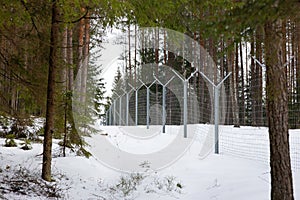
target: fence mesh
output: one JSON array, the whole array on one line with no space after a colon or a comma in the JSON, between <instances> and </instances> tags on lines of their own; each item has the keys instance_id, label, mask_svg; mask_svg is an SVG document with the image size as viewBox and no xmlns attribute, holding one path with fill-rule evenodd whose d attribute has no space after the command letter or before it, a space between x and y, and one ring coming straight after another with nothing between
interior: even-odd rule
<instances>
[{"instance_id":1,"label":"fence mesh","mask_svg":"<svg viewBox=\"0 0 300 200\"><path fill-rule=\"evenodd\" d=\"M221 64L215 65L202 55L202 49L195 50L196 46L190 40L176 50L178 54L167 51L165 47L169 45L165 40L169 35L162 31L163 37L154 39L157 46L149 46L147 51L140 50L140 58L145 57L144 53L151 57L152 61L156 60L155 56L158 56L157 63L141 68L136 67L135 79L123 78L122 87L115 90L107 119L109 125L126 126L132 126L136 125L143 126L147 125L147 118L150 126L164 124L168 126L184 125L184 113L187 112L187 125L198 124L197 132L199 141L209 137L213 139L213 135L207 136L206 133L215 134L211 130L215 122L215 93L218 83L223 82L218 89L220 94L218 111L220 128L219 139L219 153L258 161L269 164L269 146L268 125L266 103L266 75L265 70L250 53L250 47L248 43L239 43L240 47L246 52L241 57L237 57L224 68ZM299 73L296 69L296 63L291 63L287 66L288 90L288 105L291 159L293 170L300 170L300 104ZM187 111L184 110L184 82L189 77L187 87ZM162 73L167 69L163 64L170 65L172 69L178 69L179 76L170 71L166 74ZM179 49L183 49L183 55L189 54L189 59L179 54ZM165 89L165 95L163 95L164 85L169 81ZM138 79L147 80L144 84ZM162 105L165 98L165 107ZM146 48L148 44L141 45ZM237 65L243 63L242 67ZM176 48L170 45L169 48ZM147 62L142 60L139 63ZM176 63L180 65L176 68ZM228 76L226 80L222 79Z\"/></svg>"}]
</instances>

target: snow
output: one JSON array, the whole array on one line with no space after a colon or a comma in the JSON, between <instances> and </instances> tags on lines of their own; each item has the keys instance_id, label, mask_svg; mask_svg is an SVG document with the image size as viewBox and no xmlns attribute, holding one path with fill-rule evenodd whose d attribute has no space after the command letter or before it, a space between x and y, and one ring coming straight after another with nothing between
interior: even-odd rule
<instances>
[{"instance_id":1,"label":"snow","mask_svg":"<svg viewBox=\"0 0 300 200\"><path fill-rule=\"evenodd\" d=\"M106 151L102 145L104 140L120 152L126 152L133 155L145 157L153 154L157 156L156 152L161 152L169 146L182 133L180 126L167 126L166 133L161 133L160 128L152 127L152 137L145 135L145 127L138 127L135 132L131 127L97 127L103 131L84 139L88 142L87 149L94 155L89 158L79 157L69 153L67 157L54 157L52 166L54 178L60 187L64 189L65 199L110 199L169 200L173 199L192 200L202 199L207 200L237 200L270 199L270 170L268 164L268 160L267 132L266 128L243 127L238 129L227 126L221 127L220 144L221 154L213 154L213 148L210 144L211 140L203 133L205 129L209 133L210 125L196 125L194 130L196 134L186 139L191 141L184 147L178 146L185 152L171 160L170 164L161 168L152 166L151 161L146 167L138 169L144 171L138 171L144 178L136 186L136 190L125 197L120 186L120 176L124 177L131 181L136 181L139 175L133 173L133 179L129 178L132 173L122 172L122 168L118 170L104 162L103 155ZM20 165L40 175L42 156L42 143L32 143L33 149L25 152L20 147L3 147L5 139L0 139L0 170L1 168L0 179L9 173L13 173L13 169ZM299 170L295 168L293 172L295 199L300 195L300 179ZM1 194L7 199L47 199L46 197L22 196L11 193ZM58 140L54 140L53 152L59 152ZM298 141L299 130L292 130L291 135ZM126 161L119 157L119 165L130 166ZM205 154L201 153L207 140L209 152L206 148ZM250 150L266 146L266 150L258 151ZM174 185L168 185L167 180L173 180ZM259 158L255 160L255 155L259 152ZM176 183L184 188L176 187ZM298 152L296 146L293 151ZM16 139L17 144L22 142Z\"/></svg>"}]
</instances>

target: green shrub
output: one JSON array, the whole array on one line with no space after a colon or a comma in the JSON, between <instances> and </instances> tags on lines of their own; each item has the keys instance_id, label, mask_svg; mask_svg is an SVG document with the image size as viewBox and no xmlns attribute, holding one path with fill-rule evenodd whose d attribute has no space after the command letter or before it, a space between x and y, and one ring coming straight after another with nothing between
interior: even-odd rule
<instances>
[{"instance_id":1,"label":"green shrub","mask_svg":"<svg viewBox=\"0 0 300 200\"><path fill-rule=\"evenodd\" d=\"M29 139L25 139L24 142L21 143L22 147L21 145L21 149L26 150L31 150L32 149L31 142Z\"/></svg>"},{"instance_id":2,"label":"green shrub","mask_svg":"<svg viewBox=\"0 0 300 200\"><path fill-rule=\"evenodd\" d=\"M13 134L8 134L6 137L5 143L4 146L7 147L16 147L17 145L14 139L15 139L15 135Z\"/></svg>"}]
</instances>

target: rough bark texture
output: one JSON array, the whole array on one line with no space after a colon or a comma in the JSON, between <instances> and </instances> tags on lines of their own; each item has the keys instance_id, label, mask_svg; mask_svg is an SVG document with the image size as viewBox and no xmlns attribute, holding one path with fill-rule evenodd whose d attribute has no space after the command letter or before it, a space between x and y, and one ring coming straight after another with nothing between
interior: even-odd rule
<instances>
[{"instance_id":1,"label":"rough bark texture","mask_svg":"<svg viewBox=\"0 0 300 200\"><path fill-rule=\"evenodd\" d=\"M228 66L230 69L230 70L232 73L230 77L230 95L231 109L233 120L234 127L240 127L239 120L239 113L237 99L237 93L236 76L237 74L235 73L237 69L236 68L234 61L235 56L234 53L235 52L229 52L228 55ZM231 43L231 41L227 42L230 43Z\"/></svg>"},{"instance_id":2,"label":"rough bark texture","mask_svg":"<svg viewBox=\"0 0 300 200\"><path fill-rule=\"evenodd\" d=\"M241 119L242 117L241 121L241 124L244 125L245 125L246 110L245 109L245 94L244 90L245 86L244 73L244 67L243 62L244 64L243 57L243 49L242 42L240 42L239 45L239 52L241 68L241 89L242 87L241 96L241 102L240 104L241 108L240 106L241 116L242 114Z\"/></svg>"},{"instance_id":3,"label":"rough bark texture","mask_svg":"<svg viewBox=\"0 0 300 200\"><path fill-rule=\"evenodd\" d=\"M282 46L282 36L280 32L281 23L279 20L274 23L266 23L265 28L266 37L265 40L266 49L267 83L267 100L268 118L269 128L270 150L271 183L271 200L293 200L293 190L292 175L290 157L288 126L288 107L287 84L287 79L284 66Z\"/></svg>"},{"instance_id":4,"label":"rough bark texture","mask_svg":"<svg viewBox=\"0 0 300 200\"><path fill-rule=\"evenodd\" d=\"M251 102L251 106L252 110L251 115L251 125L253 126L257 126L256 114L255 114L257 111L256 104L257 106L256 99L256 90L252 89L250 90ZM254 88L257 80L257 76L255 71L256 67L255 66L256 64L253 58L254 57L251 57L250 72L251 70L250 79L250 88ZM255 55L255 48L254 41L254 37L252 34L251 38L251 42L250 53L251 55Z\"/></svg>"},{"instance_id":5,"label":"rough bark texture","mask_svg":"<svg viewBox=\"0 0 300 200\"><path fill-rule=\"evenodd\" d=\"M84 36L83 60L82 66L81 81L81 102L84 103L86 102L86 98L87 82L88 71L89 59L89 51L90 33L90 28L89 11L87 14L87 17L84 22Z\"/></svg>"},{"instance_id":6,"label":"rough bark texture","mask_svg":"<svg viewBox=\"0 0 300 200\"><path fill-rule=\"evenodd\" d=\"M57 1L53 0L52 3L52 16L51 29L50 44L49 67L48 78L47 97L46 120L44 135L43 153L42 174L42 178L47 181L51 181L51 166L52 154L51 150L52 146L52 138L54 123L54 108L55 78L55 74L57 58L57 51L58 37L59 29L57 21L58 14Z\"/></svg>"},{"instance_id":7,"label":"rough bark texture","mask_svg":"<svg viewBox=\"0 0 300 200\"><path fill-rule=\"evenodd\" d=\"M62 35L62 52L61 50L62 59L63 63L62 68L60 71L60 75L61 83L64 85L62 86L64 93L67 87L67 54L68 38L68 29L66 26L65 28Z\"/></svg>"},{"instance_id":8,"label":"rough bark texture","mask_svg":"<svg viewBox=\"0 0 300 200\"><path fill-rule=\"evenodd\" d=\"M81 82L82 77L83 65L83 54L84 36L84 29L85 27L84 18L83 18L79 21L78 26L78 41L77 56L78 60L77 61L77 68L76 73L77 71L76 78L76 84L75 88L76 88L78 92L81 92L81 86L82 80ZM85 12L85 8L81 8L81 13L83 13ZM82 100L82 96L81 96L77 99L80 101Z\"/></svg>"},{"instance_id":9,"label":"rough bark texture","mask_svg":"<svg viewBox=\"0 0 300 200\"><path fill-rule=\"evenodd\" d=\"M73 37L73 33L72 29L69 28L68 31L68 39L67 44L68 42L67 55L68 71L68 90L71 91L73 90L74 72L73 63L73 42L72 44Z\"/></svg>"},{"instance_id":10,"label":"rough bark texture","mask_svg":"<svg viewBox=\"0 0 300 200\"><path fill-rule=\"evenodd\" d=\"M233 95L234 102L233 100L234 107L233 105L234 123L234 127L240 127L239 109L238 98L238 90L239 74L239 70L238 53L238 44L236 44L235 55L235 61L233 67L232 65L232 69L235 69L232 71L233 81Z\"/></svg>"},{"instance_id":11,"label":"rough bark texture","mask_svg":"<svg viewBox=\"0 0 300 200\"><path fill-rule=\"evenodd\" d=\"M255 96L254 95L256 105L254 105L255 109L254 115L256 115L255 118L255 124L258 126L262 126L264 125L263 120L263 102L262 95L263 91L262 90L263 86L262 77L262 67L257 63L255 63L255 77L254 88L253 88ZM263 39L261 33L263 32L261 27L258 27L256 31L255 38L255 57L260 61L262 61L263 57L262 52L263 54L262 45L263 41L261 40Z\"/></svg>"},{"instance_id":12,"label":"rough bark texture","mask_svg":"<svg viewBox=\"0 0 300 200\"><path fill-rule=\"evenodd\" d=\"M64 91L65 95L68 93L66 93L68 89L68 79L67 74L68 76L67 69L68 69L67 64L67 55L68 37L68 29L66 26L63 33L62 50L62 57L63 63L61 73L61 81L63 84L63 93ZM66 151L65 153L66 148L67 132L67 120L68 102L65 96L64 99L64 127L63 146L63 154L64 158L66 155Z\"/></svg>"},{"instance_id":13,"label":"rough bark texture","mask_svg":"<svg viewBox=\"0 0 300 200\"><path fill-rule=\"evenodd\" d=\"M297 99L296 99L298 104L296 108L298 112L297 116L296 127L294 128L300 128L300 21L297 21L297 36L296 34L298 50L297 53L296 76L296 85Z\"/></svg>"}]
</instances>

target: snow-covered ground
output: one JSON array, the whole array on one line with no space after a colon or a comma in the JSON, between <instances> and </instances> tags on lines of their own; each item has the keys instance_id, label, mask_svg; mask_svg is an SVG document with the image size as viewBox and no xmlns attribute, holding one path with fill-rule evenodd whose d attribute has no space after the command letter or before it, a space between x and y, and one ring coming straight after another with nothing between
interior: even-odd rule
<instances>
[{"instance_id":1,"label":"snow-covered ground","mask_svg":"<svg viewBox=\"0 0 300 200\"><path fill-rule=\"evenodd\" d=\"M196 200L200 199L209 200L237 200L270 199L270 178L268 162L268 149L266 136L267 128L260 128L244 127L237 129L227 126L221 127L220 142L220 154L214 154L212 133L210 125L197 125L193 127L189 127L189 131L194 131L195 135L191 134L185 139L176 135L182 136L182 128L175 126L167 126L166 133L161 133L160 127L152 127L151 132L144 127L140 127L135 130L130 127L99 127L102 131L85 139L90 146L86 148L94 155L88 159L70 154L66 157L57 157L60 148L57 144L58 140L54 140L53 151L54 155L53 162L53 175L57 186L64 195L64 199L114 199L166 200L171 199ZM2 180L12 177L21 166L30 170L28 172L39 178L42 159L42 144L33 144L33 150L25 151L17 147L3 147L5 139L0 139L0 191L5 191L0 194L0 199L50 199L46 197L35 196L28 194L20 196L7 189ZM152 160L155 162L160 159L164 161L167 156L174 158L169 160L170 164L160 163L164 166L160 168L149 161L152 157L144 163L139 171L128 173L127 166L131 166L125 158L117 157L127 155L145 158L149 155L162 156ZM294 180L295 199L300 199L300 172L295 168L293 172ZM182 152L172 152L173 140L177 140L175 144ZM110 163L106 160L109 154L117 161ZM296 130L292 134L298 141L300 132ZM297 155L299 150L294 146L292 155ZM116 163L121 167L117 170L111 168L116 168ZM107 149L115 147L115 152ZM190 141L185 143L180 140ZM168 155L167 150L171 150ZM123 170L127 172L119 172Z\"/></svg>"}]
</instances>

